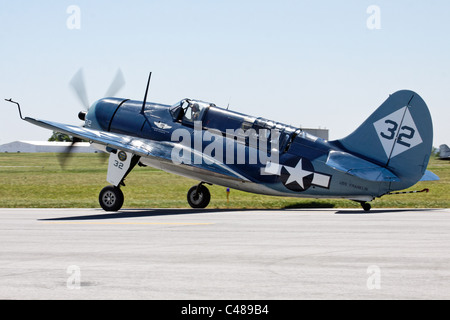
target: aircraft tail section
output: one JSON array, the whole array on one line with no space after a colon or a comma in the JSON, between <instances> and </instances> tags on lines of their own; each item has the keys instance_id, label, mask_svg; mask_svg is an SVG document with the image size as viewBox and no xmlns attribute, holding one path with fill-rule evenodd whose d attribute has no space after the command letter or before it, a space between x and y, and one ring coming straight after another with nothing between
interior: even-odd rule
<instances>
[{"instance_id":1,"label":"aircraft tail section","mask_svg":"<svg viewBox=\"0 0 450 320\"><path fill-rule=\"evenodd\" d=\"M391 95L363 124L347 137L333 142L344 151L374 163L390 171L398 178L391 181L390 190L396 190L407 188L413 185L424 176L432 150L433 130L431 116L427 106L423 100L417 93L407 90L402 90Z\"/></svg>"}]
</instances>

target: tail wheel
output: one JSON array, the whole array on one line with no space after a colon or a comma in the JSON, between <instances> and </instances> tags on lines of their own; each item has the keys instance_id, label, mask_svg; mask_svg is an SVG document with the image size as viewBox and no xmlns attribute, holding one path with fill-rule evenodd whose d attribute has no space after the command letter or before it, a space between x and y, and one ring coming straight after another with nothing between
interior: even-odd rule
<instances>
[{"instance_id":1,"label":"tail wheel","mask_svg":"<svg viewBox=\"0 0 450 320\"><path fill-rule=\"evenodd\" d=\"M120 210L124 202L124 197L123 193L119 187L112 186L108 186L104 188L103 188L99 195L99 202L102 208L106 211L116 211Z\"/></svg>"},{"instance_id":2,"label":"tail wheel","mask_svg":"<svg viewBox=\"0 0 450 320\"><path fill-rule=\"evenodd\" d=\"M188 191L187 198L189 205L193 208L206 208L210 202L211 196L209 191L208 188L203 185L198 185L200 186L194 186Z\"/></svg>"}]
</instances>

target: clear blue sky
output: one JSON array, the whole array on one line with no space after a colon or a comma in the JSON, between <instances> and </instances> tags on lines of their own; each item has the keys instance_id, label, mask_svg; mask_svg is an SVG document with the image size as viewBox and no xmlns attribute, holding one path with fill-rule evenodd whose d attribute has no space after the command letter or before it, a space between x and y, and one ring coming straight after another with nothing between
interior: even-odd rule
<instances>
[{"instance_id":1,"label":"clear blue sky","mask_svg":"<svg viewBox=\"0 0 450 320\"><path fill-rule=\"evenodd\" d=\"M17 1L0 0L0 109L0 144L18 140L46 140L52 133L19 120L13 105L4 102L3 98L13 98L22 104L24 115L78 125L77 113L82 107L67 84L79 68L83 66L90 103L102 98L118 67L125 73L126 85L118 96L142 100L148 72L153 72L149 101L171 104L185 97L197 98L225 106L229 103L231 109L256 116L261 116L296 126L329 128L331 139L338 139L350 133L372 113L390 94L401 89L411 89L420 94L428 104L434 121L434 146L450 142L450 111L448 99L450 90L450 2L446 0L424 1L236 1L232 0L188 1L110 1ZM381 29L369 29L367 8L372 5L379 6ZM73 4L80 8L80 29L69 29L67 8Z\"/></svg>"}]
</instances>

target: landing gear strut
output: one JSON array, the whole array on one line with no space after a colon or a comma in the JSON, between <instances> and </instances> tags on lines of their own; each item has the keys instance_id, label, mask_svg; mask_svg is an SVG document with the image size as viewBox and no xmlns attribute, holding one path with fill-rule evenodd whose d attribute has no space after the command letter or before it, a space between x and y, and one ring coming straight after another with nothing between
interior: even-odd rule
<instances>
[{"instance_id":1,"label":"landing gear strut","mask_svg":"<svg viewBox=\"0 0 450 320\"><path fill-rule=\"evenodd\" d=\"M99 195L99 202L102 208L106 211L118 211L121 209L124 202L124 195L120 188L121 186L125 186L124 180L134 167L139 163L140 157L123 151L113 149L107 150L110 154L108 169L107 180L111 185L103 188Z\"/></svg>"},{"instance_id":2,"label":"landing gear strut","mask_svg":"<svg viewBox=\"0 0 450 320\"><path fill-rule=\"evenodd\" d=\"M187 200L189 204L192 208L206 208L208 205L210 201L211 196L209 191L207 187L203 186L203 182L198 185L191 188L189 190L187 194Z\"/></svg>"}]
</instances>

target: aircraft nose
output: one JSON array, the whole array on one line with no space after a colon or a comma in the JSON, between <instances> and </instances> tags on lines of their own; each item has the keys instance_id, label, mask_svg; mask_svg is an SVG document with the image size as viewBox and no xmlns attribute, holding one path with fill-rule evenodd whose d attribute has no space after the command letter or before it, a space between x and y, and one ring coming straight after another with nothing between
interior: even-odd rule
<instances>
[{"instance_id":1,"label":"aircraft nose","mask_svg":"<svg viewBox=\"0 0 450 320\"><path fill-rule=\"evenodd\" d=\"M104 131L110 131L111 127L111 123L117 110L121 106L123 102L127 101L127 99L117 98L104 98L97 101L92 105L84 116L86 122L86 126L93 129Z\"/></svg>"}]
</instances>

